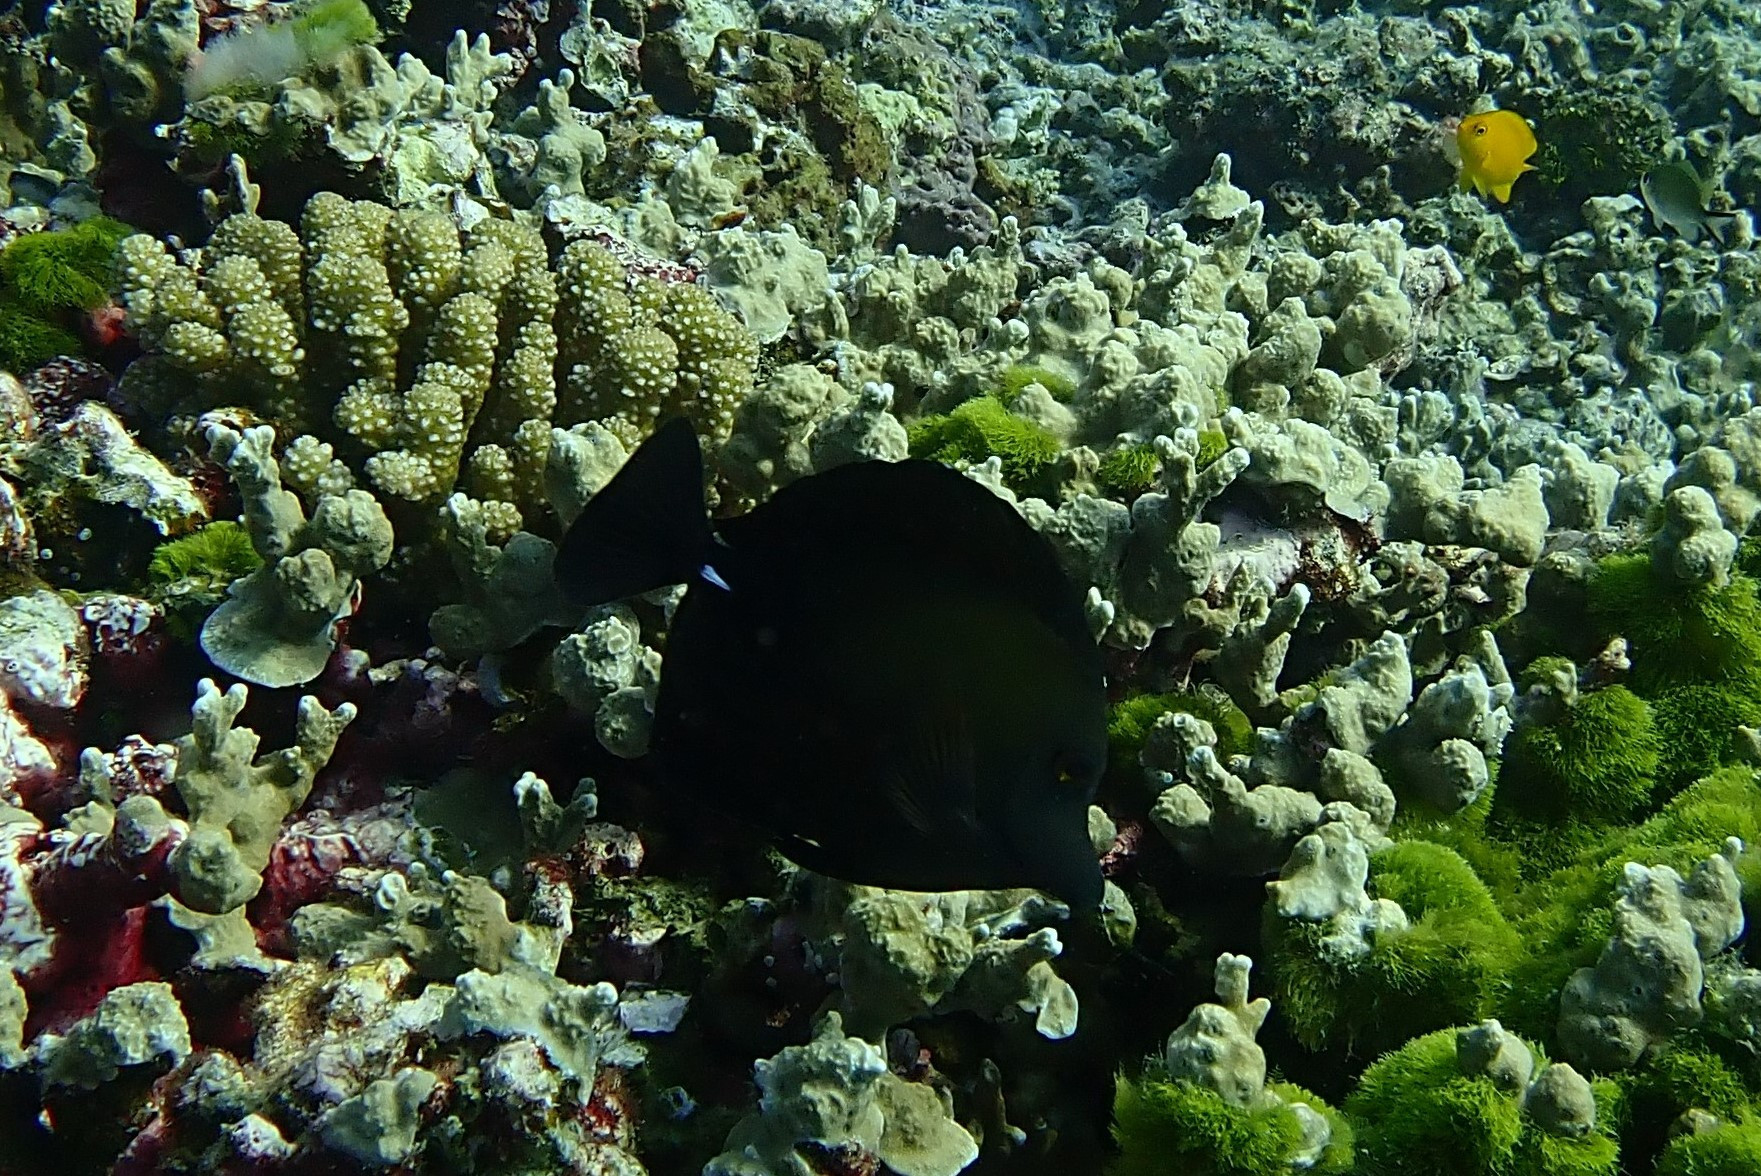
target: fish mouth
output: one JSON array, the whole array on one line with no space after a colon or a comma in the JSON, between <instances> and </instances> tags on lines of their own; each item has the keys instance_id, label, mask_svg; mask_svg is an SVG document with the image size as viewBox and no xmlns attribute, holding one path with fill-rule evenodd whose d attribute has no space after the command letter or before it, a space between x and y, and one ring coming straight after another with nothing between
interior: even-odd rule
<instances>
[{"instance_id":1,"label":"fish mouth","mask_svg":"<svg viewBox=\"0 0 1761 1176\"><path fill-rule=\"evenodd\" d=\"M1089 842L1085 823L1066 830L1061 822L1056 833L1048 837L1046 828L1038 829L1025 851L1018 838L1010 837L1007 851L1019 883L1044 891L1070 907L1074 913L1087 913L1099 907L1103 896L1104 882L1099 859Z\"/></svg>"},{"instance_id":2,"label":"fish mouth","mask_svg":"<svg viewBox=\"0 0 1761 1176\"><path fill-rule=\"evenodd\" d=\"M1099 908L1103 899L1105 883L1097 858L1087 870L1074 872L1069 876L1038 887L1070 907L1074 914L1087 914Z\"/></svg>"}]
</instances>

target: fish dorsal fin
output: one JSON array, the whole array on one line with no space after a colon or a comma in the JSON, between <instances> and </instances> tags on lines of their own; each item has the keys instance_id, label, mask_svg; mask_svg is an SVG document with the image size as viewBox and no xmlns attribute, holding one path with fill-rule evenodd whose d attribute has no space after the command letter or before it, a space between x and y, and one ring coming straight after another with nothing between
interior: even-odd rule
<instances>
[{"instance_id":1,"label":"fish dorsal fin","mask_svg":"<svg viewBox=\"0 0 1761 1176\"><path fill-rule=\"evenodd\" d=\"M557 582L572 603L586 608L695 578L705 566L714 543L703 496L703 464L699 444L689 420L677 416L664 424L633 453L614 477L590 499L563 539L555 564Z\"/></svg>"},{"instance_id":2,"label":"fish dorsal fin","mask_svg":"<svg viewBox=\"0 0 1761 1176\"><path fill-rule=\"evenodd\" d=\"M976 754L971 722L963 710L953 707L928 715L909 732L882 783L886 802L903 823L925 838L944 838L951 832L977 833Z\"/></svg>"}]
</instances>

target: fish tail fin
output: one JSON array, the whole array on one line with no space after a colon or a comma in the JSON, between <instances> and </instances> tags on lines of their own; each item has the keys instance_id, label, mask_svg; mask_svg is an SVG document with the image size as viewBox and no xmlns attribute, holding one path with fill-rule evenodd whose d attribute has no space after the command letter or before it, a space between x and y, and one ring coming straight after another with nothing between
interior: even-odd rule
<instances>
[{"instance_id":1,"label":"fish tail fin","mask_svg":"<svg viewBox=\"0 0 1761 1176\"><path fill-rule=\"evenodd\" d=\"M1731 222L1735 219L1735 213L1722 213L1708 212L1705 217L1706 227L1722 247L1726 242L1726 231Z\"/></svg>"},{"instance_id":2,"label":"fish tail fin","mask_svg":"<svg viewBox=\"0 0 1761 1176\"><path fill-rule=\"evenodd\" d=\"M585 607L606 603L694 578L706 561L714 541L704 499L702 453L690 421L679 416L666 422L638 447L615 476L589 500L564 537L555 562L557 582L570 602Z\"/></svg>"}]
</instances>

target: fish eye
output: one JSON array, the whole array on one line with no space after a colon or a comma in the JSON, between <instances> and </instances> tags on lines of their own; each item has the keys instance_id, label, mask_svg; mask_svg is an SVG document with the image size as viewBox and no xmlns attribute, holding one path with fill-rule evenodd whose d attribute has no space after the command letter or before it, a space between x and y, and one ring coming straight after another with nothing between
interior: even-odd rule
<instances>
[{"instance_id":1,"label":"fish eye","mask_svg":"<svg viewBox=\"0 0 1761 1176\"><path fill-rule=\"evenodd\" d=\"M1092 774L1091 765L1085 758L1072 756L1058 756L1053 765L1056 783L1061 787L1072 787L1087 788Z\"/></svg>"},{"instance_id":2,"label":"fish eye","mask_svg":"<svg viewBox=\"0 0 1761 1176\"><path fill-rule=\"evenodd\" d=\"M1486 134L1488 129L1486 125L1482 124L1475 127L1474 134L1477 136L1482 136Z\"/></svg>"}]
</instances>

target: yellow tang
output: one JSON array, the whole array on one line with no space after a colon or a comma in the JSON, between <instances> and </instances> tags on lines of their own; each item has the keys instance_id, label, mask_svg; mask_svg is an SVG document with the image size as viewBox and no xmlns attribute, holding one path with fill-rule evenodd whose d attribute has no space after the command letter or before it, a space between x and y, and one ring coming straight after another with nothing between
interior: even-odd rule
<instances>
[{"instance_id":1,"label":"yellow tang","mask_svg":"<svg viewBox=\"0 0 1761 1176\"><path fill-rule=\"evenodd\" d=\"M1502 203L1508 203L1513 182L1523 173L1534 168L1526 162L1537 150L1537 142L1530 126L1520 114L1510 110L1495 110L1463 118L1455 135L1461 163L1460 187L1464 190L1471 186L1483 196L1489 194Z\"/></svg>"}]
</instances>

